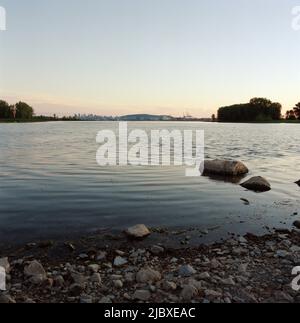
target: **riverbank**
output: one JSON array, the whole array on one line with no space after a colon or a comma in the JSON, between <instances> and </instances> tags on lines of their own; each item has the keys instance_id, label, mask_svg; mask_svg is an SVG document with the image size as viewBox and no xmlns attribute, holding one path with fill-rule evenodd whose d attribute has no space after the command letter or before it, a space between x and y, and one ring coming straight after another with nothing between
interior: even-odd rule
<instances>
[{"instance_id":1,"label":"riverbank","mask_svg":"<svg viewBox=\"0 0 300 323\"><path fill-rule=\"evenodd\" d=\"M49 117L41 117L43 118L35 117L37 118L27 119L0 119L0 125L1 123L3 124L10 123L8 124L15 123L34 123L47 122L51 122L68 121L80 121L75 119L69 118L56 119Z\"/></svg>"},{"instance_id":2,"label":"riverbank","mask_svg":"<svg viewBox=\"0 0 300 323\"><path fill-rule=\"evenodd\" d=\"M150 237L141 241L129 240L123 235L113 235L109 238L100 234L71 241L33 243L0 251L0 257L8 272L7 292L0 294L0 302L41 303L63 302L68 303L90 303L181 302L198 302L203 303L212 302L223 303L300 302L300 294L291 288L291 282L296 277L292 275L293 268L300 265L300 236L299 231L280 230L261 237L250 234L243 237L233 236L223 242L193 247L183 246L174 249L158 241L154 244Z\"/></svg>"}]
</instances>

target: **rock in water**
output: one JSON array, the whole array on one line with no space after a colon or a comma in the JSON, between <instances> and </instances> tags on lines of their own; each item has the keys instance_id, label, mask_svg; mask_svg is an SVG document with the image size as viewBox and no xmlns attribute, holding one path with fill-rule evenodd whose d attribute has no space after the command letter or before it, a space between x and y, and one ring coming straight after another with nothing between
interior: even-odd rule
<instances>
[{"instance_id":1,"label":"rock in water","mask_svg":"<svg viewBox=\"0 0 300 323\"><path fill-rule=\"evenodd\" d=\"M293 224L296 228L300 229L300 221L298 220L293 223Z\"/></svg>"},{"instance_id":2,"label":"rock in water","mask_svg":"<svg viewBox=\"0 0 300 323\"><path fill-rule=\"evenodd\" d=\"M220 160L206 160L204 163L204 175L208 175L210 174L214 175L233 176L237 176L247 174L249 171L247 167L241 162L240 161Z\"/></svg>"},{"instance_id":3,"label":"rock in water","mask_svg":"<svg viewBox=\"0 0 300 323\"><path fill-rule=\"evenodd\" d=\"M256 176L258 177L253 177L247 181L241 184L241 186L249 190L251 190L257 192L264 192L269 191L271 190L271 186L269 182L264 178L260 176Z\"/></svg>"},{"instance_id":4,"label":"rock in water","mask_svg":"<svg viewBox=\"0 0 300 323\"><path fill-rule=\"evenodd\" d=\"M145 225L141 224L134 226L127 229L125 232L130 238L139 239L145 238L146 237L150 235L150 231L149 230Z\"/></svg>"},{"instance_id":5,"label":"rock in water","mask_svg":"<svg viewBox=\"0 0 300 323\"><path fill-rule=\"evenodd\" d=\"M299 187L300 185L300 180L294 183L297 184Z\"/></svg>"}]
</instances>

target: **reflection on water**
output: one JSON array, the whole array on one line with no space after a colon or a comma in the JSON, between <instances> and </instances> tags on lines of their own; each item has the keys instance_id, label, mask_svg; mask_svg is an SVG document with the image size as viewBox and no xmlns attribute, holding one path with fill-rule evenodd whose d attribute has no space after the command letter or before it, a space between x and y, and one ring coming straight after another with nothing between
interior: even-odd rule
<instances>
[{"instance_id":1,"label":"reflection on water","mask_svg":"<svg viewBox=\"0 0 300 323\"><path fill-rule=\"evenodd\" d=\"M290 216L299 210L300 189L294 182L300 178L299 150L300 126L291 124L231 124L170 122L130 123L130 128L139 128L148 131L155 129L205 130L206 158L228 158L244 161L250 170L249 176L258 175L266 177L272 183L272 191L262 194L258 194L244 190L238 184L207 177L191 178L185 177L185 167L99 167L96 162L96 151L98 147L95 140L97 132L105 128L117 129L118 123L100 122L58 122L56 123L16 124L0 124L0 240L43 237L94 230L105 227L119 229L131 224L142 223L152 226L185 227L194 227L207 228L219 226L225 230L234 229L238 231L260 230L264 225L273 226L283 226L295 220ZM251 205L245 205L241 199L247 199Z\"/></svg>"}]
</instances>

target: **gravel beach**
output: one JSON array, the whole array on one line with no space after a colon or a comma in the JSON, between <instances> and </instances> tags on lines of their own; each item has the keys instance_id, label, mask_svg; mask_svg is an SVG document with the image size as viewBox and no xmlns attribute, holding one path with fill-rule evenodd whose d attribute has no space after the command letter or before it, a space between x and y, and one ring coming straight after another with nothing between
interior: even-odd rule
<instances>
[{"instance_id":1,"label":"gravel beach","mask_svg":"<svg viewBox=\"0 0 300 323\"><path fill-rule=\"evenodd\" d=\"M60 242L45 241L1 250L0 257L0 265L7 270L7 290L0 293L0 303L132 303L141 302L164 303L300 303L300 292L295 291L296 275L293 269L300 264L300 231L279 230L261 237L252 234L231 237L225 241L208 245L172 247L159 243L154 244L150 237L140 241L129 239L124 235L111 235L109 239L99 235L81 238L76 241ZM291 287L294 279L294 289Z\"/></svg>"}]
</instances>

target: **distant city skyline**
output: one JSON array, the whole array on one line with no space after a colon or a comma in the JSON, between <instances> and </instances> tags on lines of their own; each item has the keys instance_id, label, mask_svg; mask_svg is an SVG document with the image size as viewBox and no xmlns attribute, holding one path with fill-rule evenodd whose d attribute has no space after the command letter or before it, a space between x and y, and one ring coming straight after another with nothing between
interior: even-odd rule
<instances>
[{"instance_id":1,"label":"distant city skyline","mask_svg":"<svg viewBox=\"0 0 300 323\"><path fill-rule=\"evenodd\" d=\"M54 115L71 115L75 113L114 116L133 114L150 114L180 116L187 113L195 117L210 117L220 106L246 102L253 97L266 97L283 105L283 111L291 109L300 99L299 89L300 81L299 63L300 43L300 31L292 28L293 8L300 5L298 0L214 0L186 0L89 0L84 2L79 0L26 1L0 0L0 4L6 11L6 31L0 32L0 98L12 103L23 100L32 105L37 114Z\"/></svg>"}]
</instances>

